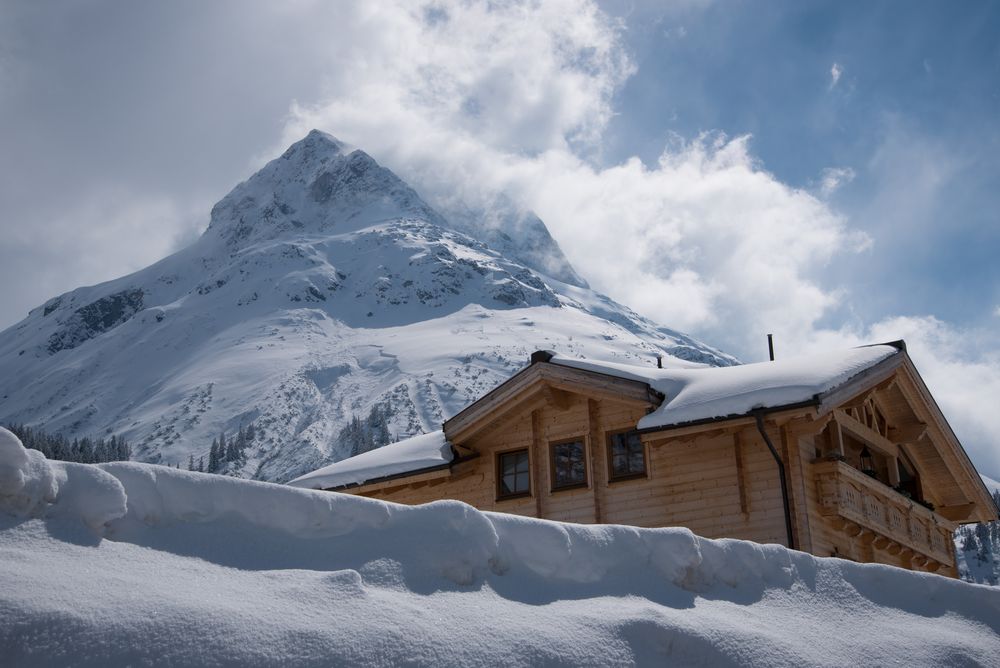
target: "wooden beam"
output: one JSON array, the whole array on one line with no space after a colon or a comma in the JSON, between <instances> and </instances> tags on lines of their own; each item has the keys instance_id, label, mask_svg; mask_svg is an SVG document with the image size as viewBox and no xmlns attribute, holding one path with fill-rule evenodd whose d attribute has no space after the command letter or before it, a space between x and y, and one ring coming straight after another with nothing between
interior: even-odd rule
<instances>
[{"instance_id":1,"label":"wooden beam","mask_svg":"<svg viewBox=\"0 0 1000 668\"><path fill-rule=\"evenodd\" d=\"M834 421L831 433L833 441L833 445L836 453L845 458L845 451L842 431L841 428L840 423L835 420Z\"/></svg>"},{"instance_id":2,"label":"wooden beam","mask_svg":"<svg viewBox=\"0 0 1000 668\"><path fill-rule=\"evenodd\" d=\"M857 420L851 416L845 411L839 409L835 411L835 418L840 424L841 428L846 430L851 433L859 439L878 450L883 454L893 458L898 457L899 450L897 445L863 423Z\"/></svg>"},{"instance_id":3,"label":"wooden beam","mask_svg":"<svg viewBox=\"0 0 1000 668\"><path fill-rule=\"evenodd\" d=\"M928 427L925 423L919 422L911 423L905 425L893 426L889 428L889 438L893 441L899 443L914 443L920 440L926 435Z\"/></svg>"},{"instance_id":4,"label":"wooden beam","mask_svg":"<svg viewBox=\"0 0 1000 668\"><path fill-rule=\"evenodd\" d=\"M594 521L598 524L603 523L603 505L606 486L606 477L605 466L601 465L602 461L606 462L606 458L598 455L599 450L603 454L602 435L600 429L600 414L599 403L592 399L588 399L588 424L590 459L590 473L588 477L591 483L594 508Z\"/></svg>"},{"instance_id":5,"label":"wooden beam","mask_svg":"<svg viewBox=\"0 0 1000 668\"><path fill-rule=\"evenodd\" d=\"M817 411L821 415L848 404L854 400L856 396L871 389L878 390L890 386L898 369L903 363L904 354L894 354L831 392L822 397L822 401Z\"/></svg>"},{"instance_id":6,"label":"wooden beam","mask_svg":"<svg viewBox=\"0 0 1000 668\"><path fill-rule=\"evenodd\" d=\"M890 457L888 461L888 473L889 483L893 488L900 486L900 481L898 457Z\"/></svg>"},{"instance_id":7,"label":"wooden beam","mask_svg":"<svg viewBox=\"0 0 1000 668\"><path fill-rule=\"evenodd\" d=\"M936 507L934 511L951 521L960 521L969 519L976 507L975 502L964 503L966 504Z\"/></svg>"},{"instance_id":8,"label":"wooden beam","mask_svg":"<svg viewBox=\"0 0 1000 668\"><path fill-rule=\"evenodd\" d=\"M740 508L741 512L745 519L749 517L749 503L746 485L745 458L743 438L740 432L733 434L734 444L734 451L736 463L737 475L737 483Z\"/></svg>"},{"instance_id":9,"label":"wooden beam","mask_svg":"<svg viewBox=\"0 0 1000 668\"><path fill-rule=\"evenodd\" d=\"M542 502L543 494L543 477L541 473L541 460L548 456L542 423L541 411L533 410L531 414L532 436L532 446L529 455L531 466L531 472L530 489L535 498L536 517L544 518Z\"/></svg>"},{"instance_id":10,"label":"wooden beam","mask_svg":"<svg viewBox=\"0 0 1000 668\"><path fill-rule=\"evenodd\" d=\"M737 418L725 422L704 424L641 433L641 437L644 442L656 445L662 442L676 442L680 438L691 435L698 437L710 430L717 429L728 431L747 428L755 425L754 418Z\"/></svg>"},{"instance_id":11,"label":"wooden beam","mask_svg":"<svg viewBox=\"0 0 1000 668\"><path fill-rule=\"evenodd\" d=\"M573 404L573 395L565 390L561 390L547 384L542 391L542 396L547 405L557 411L561 412L569 409Z\"/></svg>"},{"instance_id":12,"label":"wooden beam","mask_svg":"<svg viewBox=\"0 0 1000 668\"><path fill-rule=\"evenodd\" d=\"M524 399L529 396L541 397L542 391L547 387L569 393L600 399L639 403L649 408L657 406L659 399L646 383L548 363L536 363L520 371L512 377L468 406L443 424L446 438L453 443L466 441L472 436L496 425L497 421L512 410L525 410ZM562 396L550 395L549 399L558 406L566 401Z\"/></svg>"}]
</instances>

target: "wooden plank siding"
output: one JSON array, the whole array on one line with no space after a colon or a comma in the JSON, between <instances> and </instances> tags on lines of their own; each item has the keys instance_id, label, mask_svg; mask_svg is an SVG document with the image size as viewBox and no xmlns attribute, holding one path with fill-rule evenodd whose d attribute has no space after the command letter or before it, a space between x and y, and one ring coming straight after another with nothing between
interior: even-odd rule
<instances>
[{"instance_id":1,"label":"wooden plank siding","mask_svg":"<svg viewBox=\"0 0 1000 668\"><path fill-rule=\"evenodd\" d=\"M647 473L619 481L610 479L609 435L631 429L654 407L653 399L630 382L619 384L602 380L574 386L571 373L537 364L507 387L499 388L452 421L454 446L479 455L456 464L450 469L356 487L344 491L401 503L420 504L444 498L457 499L482 509L577 523L607 523L651 527L686 527L701 536L786 544L785 519L778 468L753 419L744 417L700 426L642 433ZM898 509L910 527L928 527L925 533L937 542L922 552L890 538L888 525L863 526L837 513L837 500L829 498L830 472L837 457L857 456L859 438L892 462L905 450L914 463L931 500L950 503L957 513L977 497L948 474L965 466L960 453L941 452L942 431L935 412L909 403L920 395L908 377L897 378L862 390L839 407L819 411L809 406L767 414L764 425L785 466L795 548L820 556L834 556L956 576L953 544L941 546L940 539L949 523L944 517L907 503L893 488L851 472L852 485L868 485L865 502ZM561 490L552 489L551 443L578 439L585 445L586 485ZM523 449L529 452L531 493L514 498L498 498L498 453ZM869 417L855 406L878 407L868 427L854 416ZM898 474L890 467L888 479L898 484ZM847 452L844 441L850 436L854 450ZM909 443L895 440L907 435L916 441Z\"/></svg>"}]
</instances>

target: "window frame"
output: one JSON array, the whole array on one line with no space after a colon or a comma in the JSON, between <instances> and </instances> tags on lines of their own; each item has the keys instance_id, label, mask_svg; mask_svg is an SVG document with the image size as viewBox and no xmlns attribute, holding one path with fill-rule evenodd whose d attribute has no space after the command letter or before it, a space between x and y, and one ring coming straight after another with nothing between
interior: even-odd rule
<instances>
[{"instance_id":1,"label":"window frame","mask_svg":"<svg viewBox=\"0 0 1000 668\"><path fill-rule=\"evenodd\" d=\"M589 487L590 483L589 449L586 434L573 437L565 438L548 442L550 481L550 489L552 493ZM556 477L556 448L561 445L573 444L579 442L582 446L582 457L584 468L584 476L582 481L574 482L566 484L557 484Z\"/></svg>"},{"instance_id":2,"label":"window frame","mask_svg":"<svg viewBox=\"0 0 1000 668\"><path fill-rule=\"evenodd\" d=\"M530 448L522 447L503 451L497 451L495 458L495 488L497 501L530 497L533 489L531 458ZM524 454L528 463L528 485L527 490L507 493L503 492L503 467L502 463L505 456L520 454Z\"/></svg>"},{"instance_id":3,"label":"window frame","mask_svg":"<svg viewBox=\"0 0 1000 668\"><path fill-rule=\"evenodd\" d=\"M628 428L606 432L606 439L608 482L611 483L648 478L650 469L649 462L648 444L643 441L637 429L633 428ZM615 474L614 463L613 440L615 436L632 433L633 431L637 434L643 455L643 471L618 475Z\"/></svg>"}]
</instances>

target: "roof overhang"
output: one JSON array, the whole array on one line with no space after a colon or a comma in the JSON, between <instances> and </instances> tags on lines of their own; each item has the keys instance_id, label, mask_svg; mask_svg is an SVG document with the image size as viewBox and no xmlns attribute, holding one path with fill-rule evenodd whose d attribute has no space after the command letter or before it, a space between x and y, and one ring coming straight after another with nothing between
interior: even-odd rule
<instances>
[{"instance_id":1,"label":"roof overhang","mask_svg":"<svg viewBox=\"0 0 1000 668\"><path fill-rule=\"evenodd\" d=\"M584 395L591 398L644 404L651 408L660 404L664 397L646 383L589 370L578 369L550 363L551 356L542 351L532 355L532 363L445 422L443 428L448 441L461 447L474 435L492 426L512 412L532 406L559 405L563 400L564 393Z\"/></svg>"}]
</instances>

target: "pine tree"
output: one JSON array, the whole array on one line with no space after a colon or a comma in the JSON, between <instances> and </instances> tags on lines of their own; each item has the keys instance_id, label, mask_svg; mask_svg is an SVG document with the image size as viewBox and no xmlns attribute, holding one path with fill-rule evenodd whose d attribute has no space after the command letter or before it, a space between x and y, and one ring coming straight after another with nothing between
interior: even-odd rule
<instances>
[{"instance_id":1,"label":"pine tree","mask_svg":"<svg viewBox=\"0 0 1000 668\"><path fill-rule=\"evenodd\" d=\"M191 471L195 470L194 465L194 461L193 454L189 454L189 459L187 471Z\"/></svg>"},{"instance_id":2,"label":"pine tree","mask_svg":"<svg viewBox=\"0 0 1000 668\"><path fill-rule=\"evenodd\" d=\"M219 465L219 447L217 439L213 439L213 441L210 450L208 467L207 471L210 473L214 473L218 471Z\"/></svg>"},{"instance_id":3,"label":"pine tree","mask_svg":"<svg viewBox=\"0 0 1000 668\"><path fill-rule=\"evenodd\" d=\"M220 468L222 463L228 460L228 448L224 430L220 435L219 439L218 450L218 457Z\"/></svg>"},{"instance_id":4,"label":"pine tree","mask_svg":"<svg viewBox=\"0 0 1000 668\"><path fill-rule=\"evenodd\" d=\"M204 472L204 456L200 456L198 462L197 467L197 471L200 472Z\"/></svg>"}]
</instances>

